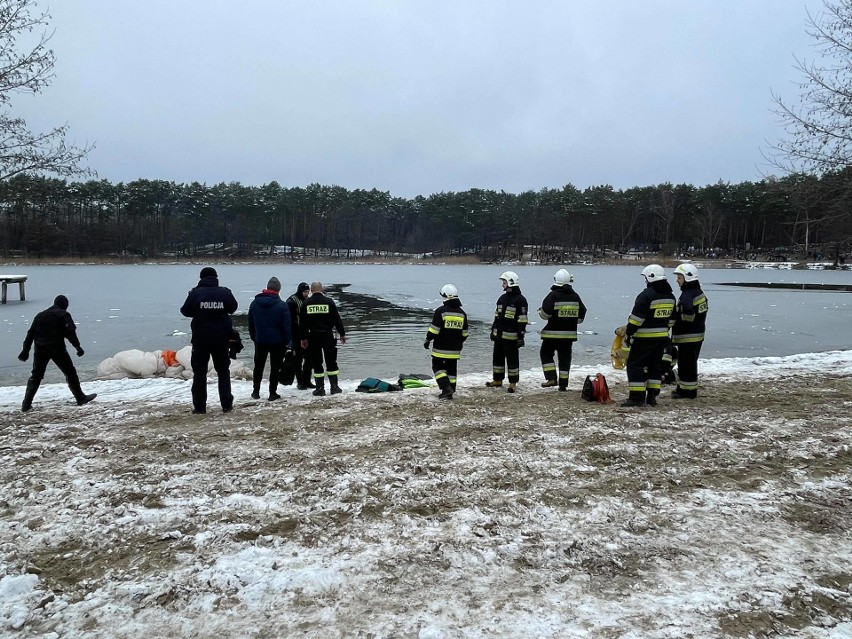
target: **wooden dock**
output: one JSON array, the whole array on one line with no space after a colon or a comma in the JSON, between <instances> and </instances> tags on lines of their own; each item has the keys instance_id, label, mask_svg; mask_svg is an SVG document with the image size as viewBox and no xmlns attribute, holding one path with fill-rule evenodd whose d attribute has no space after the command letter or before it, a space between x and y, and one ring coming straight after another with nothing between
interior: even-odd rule
<instances>
[{"instance_id":1,"label":"wooden dock","mask_svg":"<svg viewBox=\"0 0 852 639\"><path fill-rule=\"evenodd\" d=\"M0 274L0 303L5 304L7 303L7 293L8 285L11 284L17 283L19 287L19 295L20 301L25 301L25 283L27 279L27 275L16 275Z\"/></svg>"}]
</instances>

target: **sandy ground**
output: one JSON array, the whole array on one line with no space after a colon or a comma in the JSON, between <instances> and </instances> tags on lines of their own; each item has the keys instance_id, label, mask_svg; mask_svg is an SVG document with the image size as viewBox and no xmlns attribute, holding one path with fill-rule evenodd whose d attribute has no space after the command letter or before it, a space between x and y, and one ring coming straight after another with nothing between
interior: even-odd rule
<instances>
[{"instance_id":1,"label":"sandy ground","mask_svg":"<svg viewBox=\"0 0 852 639\"><path fill-rule=\"evenodd\" d=\"M30 414L6 411L0 429L0 578L0 596L0 635L14 637L640 637L852 637L852 428L852 379L807 374L753 382L709 380L696 401L662 399L656 409L627 409L584 402L574 388L566 394L529 385L517 396L486 388L463 389L452 402L438 402L432 389L370 396L352 393L316 400L240 401L234 413L192 416L187 406L43 404ZM616 384L612 394L620 399L627 392Z\"/></svg>"}]
</instances>

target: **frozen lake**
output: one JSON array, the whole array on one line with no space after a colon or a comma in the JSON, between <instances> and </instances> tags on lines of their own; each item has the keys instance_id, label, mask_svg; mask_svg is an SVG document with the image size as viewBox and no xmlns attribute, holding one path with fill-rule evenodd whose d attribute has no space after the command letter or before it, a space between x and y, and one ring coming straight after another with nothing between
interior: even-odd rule
<instances>
[{"instance_id":1,"label":"frozen lake","mask_svg":"<svg viewBox=\"0 0 852 639\"><path fill-rule=\"evenodd\" d=\"M393 380L401 373L430 372L429 355L421 346L433 309L440 304L438 290L445 283L454 283L471 320L471 335L464 350L459 373L490 371L491 344L487 335L495 303L501 292L499 275L508 268L520 274L522 290L529 302L531 325L521 359L522 369L538 368L538 332L543 324L535 312L549 289L556 266L442 265L355 265L229 264L216 266L221 284L232 289L240 304L238 314L245 314L253 297L273 274L282 281L282 298L291 295L299 281L321 280L327 285L349 285L331 295L338 300L350 342L340 347L341 378L356 379L372 376ZM16 359L31 319L61 293L67 295L86 355L81 360L72 355L84 381L93 377L99 361L126 349L178 349L189 343L189 321L178 313L188 289L196 285L202 264L186 265L78 265L13 267L28 275L27 301L0 305L0 343L4 356L0 365L0 384L21 385L27 380L32 360L23 364ZM849 313L852 295L848 292L787 290L719 286L725 282L779 282L852 284L852 271L701 270L701 281L710 301L707 340L702 351L702 358L772 356L852 348ZM576 364L608 363L613 328L625 323L635 297L644 287L640 263L627 266L576 265L567 267L575 276L575 287L590 310L573 354ZM250 361L252 350L244 320L236 322L246 346L239 358ZM45 381L61 381L61 374L51 365Z\"/></svg>"}]
</instances>

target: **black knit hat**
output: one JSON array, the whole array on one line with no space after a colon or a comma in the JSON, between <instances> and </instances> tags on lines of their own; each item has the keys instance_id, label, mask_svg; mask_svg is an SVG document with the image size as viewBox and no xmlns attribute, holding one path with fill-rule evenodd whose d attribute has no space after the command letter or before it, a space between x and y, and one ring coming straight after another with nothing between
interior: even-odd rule
<instances>
[{"instance_id":1,"label":"black knit hat","mask_svg":"<svg viewBox=\"0 0 852 639\"><path fill-rule=\"evenodd\" d=\"M297 294L301 294L301 293L310 289L310 288L309 284L305 282L300 282L297 288Z\"/></svg>"},{"instance_id":2,"label":"black knit hat","mask_svg":"<svg viewBox=\"0 0 852 639\"><path fill-rule=\"evenodd\" d=\"M54 305L63 309L63 310L67 310L69 305L69 301L67 297L63 295L58 295L54 301Z\"/></svg>"},{"instance_id":3,"label":"black knit hat","mask_svg":"<svg viewBox=\"0 0 852 639\"><path fill-rule=\"evenodd\" d=\"M200 273L200 278L209 277L219 277L214 267L208 267L203 268Z\"/></svg>"},{"instance_id":4,"label":"black knit hat","mask_svg":"<svg viewBox=\"0 0 852 639\"><path fill-rule=\"evenodd\" d=\"M268 290L272 290L277 292L281 290L281 283L277 277L274 276L270 278L266 287Z\"/></svg>"}]
</instances>

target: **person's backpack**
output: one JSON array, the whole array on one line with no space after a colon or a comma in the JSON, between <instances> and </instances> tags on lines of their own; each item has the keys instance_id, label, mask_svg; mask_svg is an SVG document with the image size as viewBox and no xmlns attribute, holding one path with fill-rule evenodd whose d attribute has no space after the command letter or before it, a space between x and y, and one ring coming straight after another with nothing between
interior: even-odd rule
<instances>
[{"instance_id":1,"label":"person's backpack","mask_svg":"<svg viewBox=\"0 0 852 639\"><path fill-rule=\"evenodd\" d=\"M398 386L379 379L370 377L363 380L356 389L356 392L363 392L372 393L392 391L398 391L402 389Z\"/></svg>"},{"instance_id":2,"label":"person's backpack","mask_svg":"<svg viewBox=\"0 0 852 639\"><path fill-rule=\"evenodd\" d=\"M588 401L596 401L603 404L612 402L605 376L598 372L594 377L590 376L586 377L581 393L582 398Z\"/></svg>"}]
</instances>

